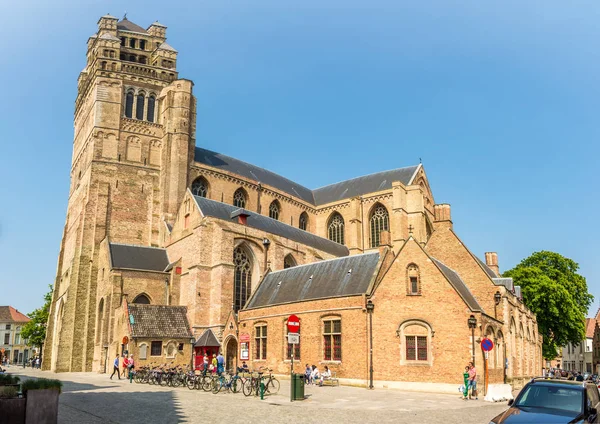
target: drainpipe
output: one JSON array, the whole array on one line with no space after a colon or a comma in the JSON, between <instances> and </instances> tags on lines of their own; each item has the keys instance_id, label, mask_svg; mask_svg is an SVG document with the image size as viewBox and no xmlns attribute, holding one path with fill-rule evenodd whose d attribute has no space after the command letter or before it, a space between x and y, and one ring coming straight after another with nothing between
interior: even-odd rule
<instances>
[{"instance_id":1,"label":"drainpipe","mask_svg":"<svg viewBox=\"0 0 600 424\"><path fill-rule=\"evenodd\" d=\"M261 200L262 186L260 182L259 182L257 187L257 213L260 214L261 212Z\"/></svg>"},{"instance_id":2,"label":"drainpipe","mask_svg":"<svg viewBox=\"0 0 600 424\"><path fill-rule=\"evenodd\" d=\"M361 228L362 248L362 252L363 254L365 249L364 230L364 201L363 196L360 196L361 204Z\"/></svg>"},{"instance_id":3,"label":"drainpipe","mask_svg":"<svg viewBox=\"0 0 600 424\"><path fill-rule=\"evenodd\" d=\"M169 306L169 278L167 277L165 277L165 305Z\"/></svg>"}]
</instances>

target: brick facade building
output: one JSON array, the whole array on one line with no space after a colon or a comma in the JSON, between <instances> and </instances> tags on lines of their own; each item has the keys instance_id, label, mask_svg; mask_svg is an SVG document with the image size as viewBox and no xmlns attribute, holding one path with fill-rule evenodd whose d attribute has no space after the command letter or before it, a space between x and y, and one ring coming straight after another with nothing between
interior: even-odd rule
<instances>
[{"instance_id":1,"label":"brick facade building","mask_svg":"<svg viewBox=\"0 0 600 424\"><path fill-rule=\"evenodd\" d=\"M264 363L286 372L288 347L283 338L284 318L294 312L303 320L300 353L303 362L331 363L341 379L358 384L366 384L371 335L373 339L374 379L381 385L423 383L456 385L464 363L474 356L479 367L483 358L478 343L486 335L498 343L489 367L492 381L518 381L541 370L541 340L534 315L524 307L518 286L513 288L512 280L500 277L496 254L487 253L485 263L468 250L453 230L449 204L436 204L423 166L419 164L360 177L312 190L257 166L195 146L196 109L192 82L178 77L176 50L166 43L166 27L156 22L145 29L125 19L119 21L108 14L98 21L98 32L88 40L87 64L80 76L75 111L75 133L68 212L60 251L43 366L56 371L103 371L106 359L121 349L129 305L150 304L173 308L184 307L195 340L218 340L230 365L247 356L257 366ZM367 328L366 301L373 303L372 333ZM474 340L466 323L471 314L478 320ZM297 278L314 266L313 285ZM142 336L130 341L140 348ZM196 356L207 347L196 344ZM342 359L331 359L340 348Z\"/></svg>"}]
</instances>

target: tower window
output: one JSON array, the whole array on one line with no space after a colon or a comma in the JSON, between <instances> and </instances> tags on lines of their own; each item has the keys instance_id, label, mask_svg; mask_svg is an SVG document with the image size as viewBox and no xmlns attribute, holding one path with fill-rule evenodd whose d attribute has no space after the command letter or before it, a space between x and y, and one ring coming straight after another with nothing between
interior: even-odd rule
<instances>
[{"instance_id":1,"label":"tower window","mask_svg":"<svg viewBox=\"0 0 600 424\"><path fill-rule=\"evenodd\" d=\"M146 41L144 40L140 40L140 49L145 50L146 46Z\"/></svg>"},{"instance_id":2,"label":"tower window","mask_svg":"<svg viewBox=\"0 0 600 424\"><path fill-rule=\"evenodd\" d=\"M102 70L106 69L107 66L107 62L106 61L102 61L101 64L101 69L104 69Z\"/></svg>"},{"instance_id":3,"label":"tower window","mask_svg":"<svg viewBox=\"0 0 600 424\"><path fill-rule=\"evenodd\" d=\"M135 48L136 46L136 39L132 38L129 41L130 48Z\"/></svg>"},{"instance_id":4,"label":"tower window","mask_svg":"<svg viewBox=\"0 0 600 424\"><path fill-rule=\"evenodd\" d=\"M328 228L328 236L329 240L333 241L340 244L344 244L344 228L345 226L343 218L339 213L335 212L331 217L329 221Z\"/></svg>"},{"instance_id":5,"label":"tower window","mask_svg":"<svg viewBox=\"0 0 600 424\"><path fill-rule=\"evenodd\" d=\"M147 119L147 121L152 122L154 122L155 104L155 97L151 95L148 99Z\"/></svg>"},{"instance_id":6,"label":"tower window","mask_svg":"<svg viewBox=\"0 0 600 424\"><path fill-rule=\"evenodd\" d=\"M389 231L389 215L387 209L382 205L380 204L375 206L371 214L370 221L371 239L370 248L378 247L380 244L380 235L382 231Z\"/></svg>"},{"instance_id":7,"label":"tower window","mask_svg":"<svg viewBox=\"0 0 600 424\"><path fill-rule=\"evenodd\" d=\"M120 37L121 41L121 46L126 46L126 37Z\"/></svg>"},{"instance_id":8,"label":"tower window","mask_svg":"<svg viewBox=\"0 0 600 424\"><path fill-rule=\"evenodd\" d=\"M144 110L144 105L145 99L144 94L138 94L137 98L136 109L136 119L141 120L143 120Z\"/></svg>"},{"instance_id":9,"label":"tower window","mask_svg":"<svg viewBox=\"0 0 600 424\"><path fill-rule=\"evenodd\" d=\"M128 118L132 118L133 102L133 94L132 92L128 92L126 96L125 112L125 116Z\"/></svg>"}]
</instances>

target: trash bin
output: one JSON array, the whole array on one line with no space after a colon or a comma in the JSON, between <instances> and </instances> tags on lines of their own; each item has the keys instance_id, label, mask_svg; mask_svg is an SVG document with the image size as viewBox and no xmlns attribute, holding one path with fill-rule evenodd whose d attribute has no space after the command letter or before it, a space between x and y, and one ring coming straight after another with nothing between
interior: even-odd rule
<instances>
[{"instance_id":1,"label":"trash bin","mask_svg":"<svg viewBox=\"0 0 600 424\"><path fill-rule=\"evenodd\" d=\"M292 379L292 396L293 400L304 400L304 388L305 384L304 379L305 378L304 374L300 374L294 373Z\"/></svg>"}]
</instances>

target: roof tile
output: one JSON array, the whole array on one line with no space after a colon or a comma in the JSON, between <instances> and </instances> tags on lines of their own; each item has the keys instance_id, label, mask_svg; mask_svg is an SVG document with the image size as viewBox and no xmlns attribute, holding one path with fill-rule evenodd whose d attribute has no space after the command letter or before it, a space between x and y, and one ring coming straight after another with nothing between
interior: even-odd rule
<instances>
[{"instance_id":1,"label":"roof tile","mask_svg":"<svg viewBox=\"0 0 600 424\"><path fill-rule=\"evenodd\" d=\"M192 335L187 317L187 308L183 306L150 305L140 304L129 304L128 308L131 332L131 337L150 338L191 338Z\"/></svg>"}]
</instances>

